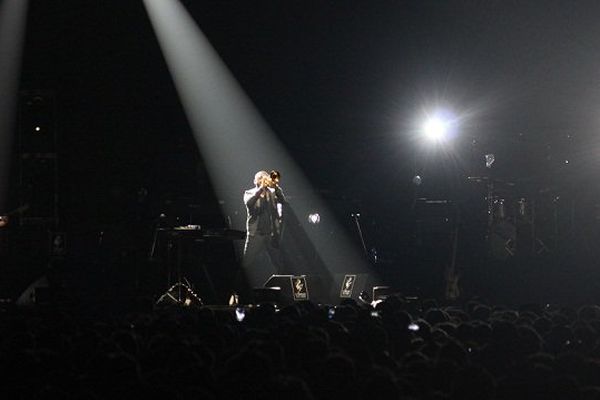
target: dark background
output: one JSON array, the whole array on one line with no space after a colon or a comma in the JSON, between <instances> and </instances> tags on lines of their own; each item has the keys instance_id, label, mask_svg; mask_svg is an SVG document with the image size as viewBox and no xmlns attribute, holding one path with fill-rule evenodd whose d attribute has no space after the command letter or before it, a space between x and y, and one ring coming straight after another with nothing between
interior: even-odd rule
<instances>
[{"instance_id":1,"label":"dark background","mask_svg":"<svg viewBox=\"0 0 600 400\"><path fill-rule=\"evenodd\" d=\"M564 297L583 291L592 296L588 278L597 278L595 241L597 228L598 124L600 45L600 4L595 1L187 1L183 2L244 89L310 179L317 186L352 232L350 212L361 212L367 244L389 260L380 267L393 277L418 265L447 263L448 242L459 209L461 234L459 262L477 292L499 276L516 276L523 290L547 278L549 288L565 287L565 275L574 278ZM90 244L103 229L112 231L119 248L130 247L141 253L159 213L185 217L189 203L203 206L203 219L218 220L216 201L180 103L142 2L131 0L79 1L31 1L21 79L21 90L49 92L56 109L51 123L56 131L59 166L59 230L71 231L74 238L90 237ZM512 218L519 198L536 205L538 234L548 251L523 250L516 256L497 255L486 247L486 182L476 183L466 177L484 175L497 180L492 193L510 205ZM424 111L447 106L461 119L456 140L444 147L425 149L414 136ZM447 209L419 207L417 198L452 200ZM497 160L492 169L486 169L482 158L485 153L494 153ZM512 226L530 233L530 223L512 220ZM416 173L423 177L423 184L417 187L410 182ZM430 252L437 253L438 260L422 261ZM493 265L482 273L481 265Z\"/></svg>"}]
</instances>

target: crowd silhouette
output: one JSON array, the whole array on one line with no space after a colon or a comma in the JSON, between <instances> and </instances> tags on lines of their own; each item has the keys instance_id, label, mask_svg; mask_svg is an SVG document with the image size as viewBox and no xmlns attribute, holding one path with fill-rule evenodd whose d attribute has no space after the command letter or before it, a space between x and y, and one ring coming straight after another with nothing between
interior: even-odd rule
<instances>
[{"instance_id":1,"label":"crowd silhouette","mask_svg":"<svg viewBox=\"0 0 600 400\"><path fill-rule=\"evenodd\" d=\"M548 305L530 305L514 308L489 304L482 300L472 300L461 304L443 305L433 300L409 301L399 296L391 296L374 307L347 300L335 307L300 302L280 308L268 303L242 309L229 308L172 308L123 315L85 314L51 308L5 310L0 316L0 373L3 378L1 389L6 399L116 399L120 398L179 399L261 399L318 400L341 399L355 400L394 399L508 400L517 399L600 399L600 307L591 304L573 308Z\"/></svg>"}]
</instances>

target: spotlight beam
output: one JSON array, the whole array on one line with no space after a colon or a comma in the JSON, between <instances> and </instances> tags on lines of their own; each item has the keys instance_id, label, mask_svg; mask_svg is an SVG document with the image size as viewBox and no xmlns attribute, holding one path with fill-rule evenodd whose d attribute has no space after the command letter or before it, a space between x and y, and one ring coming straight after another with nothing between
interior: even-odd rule
<instances>
[{"instance_id":1,"label":"spotlight beam","mask_svg":"<svg viewBox=\"0 0 600 400\"><path fill-rule=\"evenodd\" d=\"M224 213L234 219L235 215L246 214L239 211L242 204L242 191L249 186L253 173L258 170L275 168L282 172L284 188L288 188L288 198L295 197L295 193L302 197L300 201L322 210L326 208L301 171L271 130L182 4L177 0L144 0L145 6L197 143L207 166L208 173L217 195L221 200ZM306 232L326 266L341 264L345 270L361 271L367 269L364 260L341 234L334 248L327 248ZM241 228L239 217L236 228Z\"/></svg>"},{"instance_id":2,"label":"spotlight beam","mask_svg":"<svg viewBox=\"0 0 600 400\"><path fill-rule=\"evenodd\" d=\"M8 184L10 173L10 163L17 102L23 42L26 24L28 0L4 0L0 5L0 134L0 214L6 210L8 199Z\"/></svg>"}]
</instances>

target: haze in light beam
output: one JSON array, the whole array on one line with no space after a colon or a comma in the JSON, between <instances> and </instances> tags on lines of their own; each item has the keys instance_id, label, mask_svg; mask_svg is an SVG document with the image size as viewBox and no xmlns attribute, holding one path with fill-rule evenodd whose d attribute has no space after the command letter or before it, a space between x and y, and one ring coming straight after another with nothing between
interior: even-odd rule
<instances>
[{"instance_id":1,"label":"haze in light beam","mask_svg":"<svg viewBox=\"0 0 600 400\"><path fill-rule=\"evenodd\" d=\"M0 214L6 212L10 171L11 151L15 124L22 51L28 4L28 0L3 0L0 6Z\"/></svg>"},{"instance_id":2,"label":"haze in light beam","mask_svg":"<svg viewBox=\"0 0 600 400\"><path fill-rule=\"evenodd\" d=\"M209 175L226 214L233 217L238 216L235 228L241 229L245 211L242 201L243 190L252 186L253 174L259 170L278 169L282 174L282 185L298 215L307 215L298 211L299 203L322 211L326 208L305 177L266 123L182 4L177 0L143 0L198 145L207 167ZM342 229L336 229L340 233L335 246L326 246L306 232L326 265L339 264L346 270L357 271L364 270L365 262L342 233Z\"/></svg>"}]
</instances>

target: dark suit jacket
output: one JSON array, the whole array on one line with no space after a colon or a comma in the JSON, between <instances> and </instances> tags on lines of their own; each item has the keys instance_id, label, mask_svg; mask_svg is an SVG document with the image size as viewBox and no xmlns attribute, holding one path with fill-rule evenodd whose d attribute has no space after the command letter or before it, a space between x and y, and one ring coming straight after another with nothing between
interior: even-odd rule
<instances>
[{"instance_id":1,"label":"dark suit jacket","mask_svg":"<svg viewBox=\"0 0 600 400\"><path fill-rule=\"evenodd\" d=\"M253 188L245 191L244 196L244 200L247 210L247 218L246 229L249 236L257 234L271 235L278 238L280 237L282 230L282 210L285 203L285 197L281 189L278 187L274 189L269 189L269 192L263 197L260 196L261 192L260 188Z\"/></svg>"}]
</instances>

